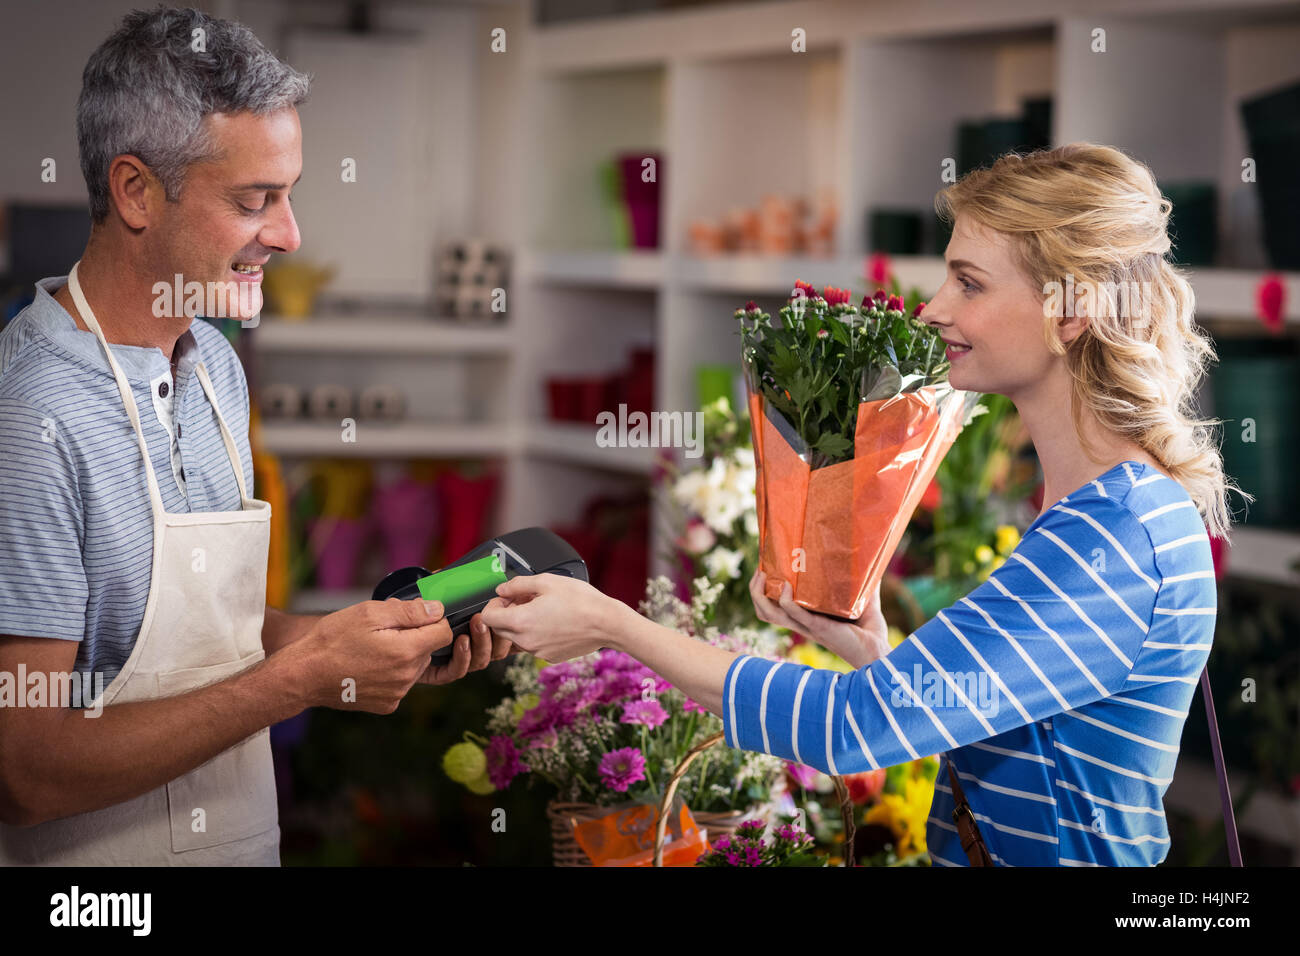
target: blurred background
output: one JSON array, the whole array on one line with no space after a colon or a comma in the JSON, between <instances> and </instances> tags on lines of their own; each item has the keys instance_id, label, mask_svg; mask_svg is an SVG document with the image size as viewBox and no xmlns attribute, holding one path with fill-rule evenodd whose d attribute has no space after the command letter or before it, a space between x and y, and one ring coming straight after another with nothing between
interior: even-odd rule
<instances>
[{"instance_id":1,"label":"blurred background","mask_svg":"<svg viewBox=\"0 0 1300 956\"><path fill-rule=\"evenodd\" d=\"M439 568L491 535L536 524L555 529L583 554L597 587L635 607L656 573L683 583L695 569L661 493L682 449L601 446L594 434L599 411L697 410L722 395L744 410L734 309L750 298L774 314L796 278L868 291L888 277L928 298L942 282L946 232L932 211L944 161L959 175L1005 152L1085 140L1117 146L1151 165L1174 208L1175 258L1191 270L1199 319L1221 352L1201 397L1202 414L1224 418L1226 470L1258 500L1239 515L1231 550L1221 549L1219 630L1210 664L1247 862L1300 863L1300 496L1295 494L1300 466L1300 4L1219 0L960 2L685 2L610 0L503 2L230 0L194 6L247 23L271 50L315 79L302 116L304 175L293 195L302 249L266 268L266 307L256 328L215 320L241 354L253 394L257 493L276 508L268 602L291 611L320 614L366 599L384 573L407 564ZM521 786L478 797L443 774L441 755L503 695L500 666L444 688L417 688L390 718L314 709L274 729L285 864L550 863L543 789ZM84 60L134 4L115 0L19 0L6 3L0 53L6 147L0 156L0 318L7 321L29 301L34 280L68 273L89 229L73 119ZM1036 463L1009 408L994 406L993 424L952 457L892 567L926 616L965 593L979 567L942 551L968 529L968 557L1000 522L1024 529L1042 503ZM1166 799L1174 842L1167 866L1227 860L1199 693L1186 725L1178 773ZM1244 675L1261 687L1256 704L1238 700ZM507 810L507 835L488 825L494 807Z\"/></svg>"}]
</instances>

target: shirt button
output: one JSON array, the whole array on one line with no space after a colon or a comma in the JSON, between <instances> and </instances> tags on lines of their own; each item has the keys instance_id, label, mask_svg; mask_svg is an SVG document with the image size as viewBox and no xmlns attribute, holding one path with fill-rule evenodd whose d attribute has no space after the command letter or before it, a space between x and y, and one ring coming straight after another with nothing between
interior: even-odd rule
<instances>
[{"instance_id":1,"label":"shirt button","mask_svg":"<svg viewBox=\"0 0 1300 956\"><path fill-rule=\"evenodd\" d=\"M169 389L168 383L163 382L159 384L158 390L160 397L164 398L168 395Z\"/></svg>"}]
</instances>

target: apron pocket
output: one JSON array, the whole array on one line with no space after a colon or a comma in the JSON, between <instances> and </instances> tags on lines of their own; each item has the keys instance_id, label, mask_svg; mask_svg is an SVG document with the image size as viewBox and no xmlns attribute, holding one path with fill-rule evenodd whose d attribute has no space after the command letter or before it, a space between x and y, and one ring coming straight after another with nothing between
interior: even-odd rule
<instances>
[{"instance_id":1,"label":"apron pocket","mask_svg":"<svg viewBox=\"0 0 1300 956\"><path fill-rule=\"evenodd\" d=\"M166 783L172 847L176 853L229 843L261 834L278 824L278 810L269 729L262 729L191 771ZM207 667L183 670L158 675L162 696L171 696L224 679L245 669L265 657L261 650L245 659Z\"/></svg>"}]
</instances>

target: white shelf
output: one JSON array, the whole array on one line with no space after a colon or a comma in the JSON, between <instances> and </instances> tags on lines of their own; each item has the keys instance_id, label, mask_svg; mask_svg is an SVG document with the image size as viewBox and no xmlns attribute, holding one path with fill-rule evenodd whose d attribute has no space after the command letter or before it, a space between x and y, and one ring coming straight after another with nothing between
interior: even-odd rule
<instances>
[{"instance_id":1,"label":"white shelf","mask_svg":"<svg viewBox=\"0 0 1300 956\"><path fill-rule=\"evenodd\" d=\"M503 323L476 325L444 319L383 318L360 315L354 318L317 318L301 320L269 319L259 324L253 332L255 348L267 353L285 353L404 354L509 354L512 348L511 329Z\"/></svg>"},{"instance_id":2,"label":"white shelf","mask_svg":"<svg viewBox=\"0 0 1300 956\"><path fill-rule=\"evenodd\" d=\"M1266 529L1237 525L1231 531L1232 545L1227 556L1227 573L1230 577L1262 581L1300 589L1300 532Z\"/></svg>"},{"instance_id":3,"label":"white shelf","mask_svg":"<svg viewBox=\"0 0 1300 956\"><path fill-rule=\"evenodd\" d=\"M480 424L412 422L373 422L362 419L357 421L354 442L341 441L342 429L335 424L264 422L261 427L261 447L274 454L307 457L390 457L408 459L447 457L494 457L508 454L512 446L509 429L501 424Z\"/></svg>"},{"instance_id":4,"label":"white shelf","mask_svg":"<svg viewBox=\"0 0 1300 956\"><path fill-rule=\"evenodd\" d=\"M535 251L522 259L525 274L547 283L621 287L626 288L656 288L664 279L664 255L658 251L644 250L588 250L584 251L555 252Z\"/></svg>"},{"instance_id":5,"label":"white shelf","mask_svg":"<svg viewBox=\"0 0 1300 956\"><path fill-rule=\"evenodd\" d=\"M1187 267L1196 298L1196 315L1205 319L1221 319L1242 321L1258 325L1262 334L1267 334L1256 312L1256 290L1261 280L1272 272L1249 270L1240 270ZM1300 323L1300 272L1278 273L1286 289L1284 318L1287 323Z\"/></svg>"},{"instance_id":6,"label":"white shelf","mask_svg":"<svg viewBox=\"0 0 1300 956\"><path fill-rule=\"evenodd\" d=\"M525 449L534 456L554 459L619 472L650 475L654 468L661 449L652 447L603 447L597 444L597 428L595 424L544 422L528 426Z\"/></svg>"}]
</instances>

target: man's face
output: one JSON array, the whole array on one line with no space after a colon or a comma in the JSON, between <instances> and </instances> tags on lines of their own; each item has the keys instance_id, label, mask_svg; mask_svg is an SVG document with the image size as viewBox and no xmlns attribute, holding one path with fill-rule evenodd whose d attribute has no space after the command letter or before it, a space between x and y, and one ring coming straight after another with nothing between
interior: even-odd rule
<instances>
[{"instance_id":1,"label":"man's face","mask_svg":"<svg viewBox=\"0 0 1300 956\"><path fill-rule=\"evenodd\" d=\"M206 291L209 283L241 283L230 287L246 294L228 296L225 317L249 320L262 310L261 267L273 252L294 252L301 242L289 200L290 190L302 173L301 132L296 108L258 116L248 112L211 114L203 119L217 149L215 159L192 164L187 170L178 202L165 204L165 215L158 228L149 230L150 260L160 272L158 279L171 284L178 272L184 283L199 282Z\"/></svg>"}]
</instances>

